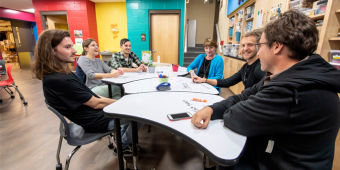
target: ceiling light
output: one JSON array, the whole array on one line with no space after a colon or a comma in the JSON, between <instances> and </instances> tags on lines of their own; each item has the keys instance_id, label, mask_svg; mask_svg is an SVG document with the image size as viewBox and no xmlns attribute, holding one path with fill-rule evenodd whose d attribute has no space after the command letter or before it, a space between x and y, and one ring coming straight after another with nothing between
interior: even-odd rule
<instances>
[{"instance_id":1,"label":"ceiling light","mask_svg":"<svg viewBox=\"0 0 340 170\"><path fill-rule=\"evenodd\" d=\"M34 8L29 8L31 9L22 9L22 11L31 12L29 13L34 13L35 12Z\"/></svg>"},{"instance_id":2,"label":"ceiling light","mask_svg":"<svg viewBox=\"0 0 340 170\"><path fill-rule=\"evenodd\" d=\"M12 13L19 13L19 12L14 10L8 9L6 9L5 12Z\"/></svg>"}]
</instances>

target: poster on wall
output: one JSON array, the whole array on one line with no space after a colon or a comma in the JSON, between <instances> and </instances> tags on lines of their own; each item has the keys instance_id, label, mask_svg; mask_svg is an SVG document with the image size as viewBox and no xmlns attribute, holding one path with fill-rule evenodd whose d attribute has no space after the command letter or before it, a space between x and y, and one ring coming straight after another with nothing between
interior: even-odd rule
<instances>
[{"instance_id":1,"label":"poster on wall","mask_svg":"<svg viewBox=\"0 0 340 170\"><path fill-rule=\"evenodd\" d=\"M82 45L83 41L83 38L75 38L75 44L78 45Z\"/></svg>"},{"instance_id":2,"label":"poster on wall","mask_svg":"<svg viewBox=\"0 0 340 170\"><path fill-rule=\"evenodd\" d=\"M278 17L281 12L282 6L282 2L277 4L276 4L271 7L270 16L270 20L272 20L278 18Z\"/></svg>"},{"instance_id":3,"label":"poster on wall","mask_svg":"<svg viewBox=\"0 0 340 170\"><path fill-rule=\"evenodd\" d=\"M149 63L150 58L151 54L151 51L142 51L142 61L146 63Z\"/></svg>"},{"instance_id":4,"label":"poster on wall","mask_svg":"<svg viewBox=\"0 0 340 170\"><path fill-rule=\"evenodd\" d=\"M264 8L263 8L258 11L257 12L256 28L260 28L262 26L263 18Z\"/></svg>"},{"instance_id":5,"label":"poster on wall","mask_svg":"<svg viewBox=\"0 0 340 170\"><path fill-rule=\"evenodd\" d=\"M82 32L82 30L74 30L74 36L77 37L83 37Z\"/></svg>"}]
</instances>

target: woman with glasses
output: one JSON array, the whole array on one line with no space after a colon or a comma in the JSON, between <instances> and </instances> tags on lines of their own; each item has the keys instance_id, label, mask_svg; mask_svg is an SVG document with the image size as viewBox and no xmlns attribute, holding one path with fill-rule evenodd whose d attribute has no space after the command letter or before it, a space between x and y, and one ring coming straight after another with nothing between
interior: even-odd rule
<instances>
[{"instance_id":1,"label":"woman with glasses","mask_svg":"<svg viewBox=\"0 0 340 170\"><path fill-rule=\"evenodd\" d=\"M190 73L192 79L197 75L197 76L206 80L207 79L223 79L224 62L221 56L217 55L216 54L217 45L215 41L211 38L207 38L204 42L203 45L204 51L205 49L205 54L201 54L197 56L195 60L187 67L187 71ZM196 69L197 67L197 72L195 75L194 69ZM217 89L218 87L213 86Z\"/></svg>"}]
</instances>

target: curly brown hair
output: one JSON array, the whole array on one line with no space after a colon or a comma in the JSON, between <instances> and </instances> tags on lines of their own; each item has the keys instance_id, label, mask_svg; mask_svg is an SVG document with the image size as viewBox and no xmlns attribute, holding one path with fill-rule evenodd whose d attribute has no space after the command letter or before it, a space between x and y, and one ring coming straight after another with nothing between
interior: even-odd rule
<instances>
[{"instance_id":1,"label":"curly brown hair","mask_svg":"<svg viewBox=\"0 0 340 170\"><path fill-rule=\"evenodd\" d=\"M268 41L269 48L275 42L286 45L290 49L290 53L288 56L293 59L302 60L307 56L312 54L317 48L318 42L319 40L316 25L312 19L308 17L304 14L298 11L294 10L289 10L284 13L279 15L278 19L272 21L266 25L264 29L265 37Z\"/></svg>"},{"instance_id":2,"label":"curly brown hair","mask_svg":"<svg viewBox=\"0 0 340 170\"><path fill-rule=\"evenodd\" d=\"M67 31L58 29L55 29L51 30L47 30L42 32L39 37L35 48L34 55L34 60L32 66L32 71L39 80L42 80L44 75L49 74L55 72L66 73L70 73L71 69L67 66L68 67L64 67L60 62L53 54L53 49L55 49L61 42L65 37L70 37L70 33Z\"/></svg>"}]
</instances>

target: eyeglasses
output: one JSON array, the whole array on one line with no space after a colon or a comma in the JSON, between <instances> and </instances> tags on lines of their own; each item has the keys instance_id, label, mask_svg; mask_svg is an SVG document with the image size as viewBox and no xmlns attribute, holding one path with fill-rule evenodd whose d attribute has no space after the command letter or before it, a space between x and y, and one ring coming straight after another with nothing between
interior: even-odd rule
<instances>
[{"instance_id":1,"label":"eyeglasses","mask_svg":"<svg viewBox=\"0 0 340 170\"><path fill-rule=\"evenodd\" d=\"M268 42L255 44L255 47L258 52L262 44L267 44L271 42L269 40Z\"/></svg>"}]
</instances>

